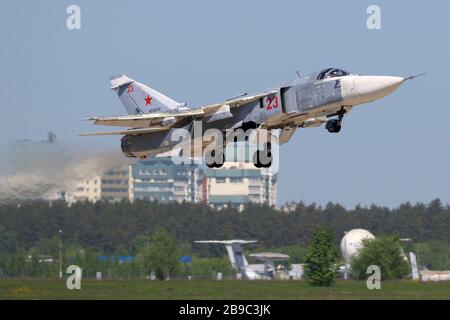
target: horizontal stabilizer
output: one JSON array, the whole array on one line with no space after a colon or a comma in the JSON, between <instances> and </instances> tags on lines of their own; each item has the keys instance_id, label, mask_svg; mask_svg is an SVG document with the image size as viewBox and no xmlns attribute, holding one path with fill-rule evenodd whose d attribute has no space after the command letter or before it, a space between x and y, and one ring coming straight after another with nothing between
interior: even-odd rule
<instances>
[{"instance_id":1,"label":"horizontal stabilizer","mask_svg":"<svg viewBox=\"0 0 450 320\"><path fill-rule=\"evenodd\" d=\"M149 127L155 124L170 120L178 120L182 118L188 117L199 116L205 113L202 109L188 109L172 112L167 112L157 113L143 114L123 116L111 117L92 117L87 120L93 120L95 125L119 126L126 127Z\"/></svg>"},{"instance_id":2,"label":"horizontal stabilizer","mask_svg":"<svg viewBox=\"0 0 450 320\"><path fill-rule=\"evenodd\" d=\"M113 131L100 132L86 133L82 133L78 135L80 136L95 136L116 135L134 135L150 133L163 131L168 129L166 128L157 128L153 127L151 128L144 128L132 129Z\"/></svg>"},{"instance_id":3,"label":"horizontal stabilizer","mask_svg":"<svg viewBox=\"0 0 450 320\"><path fill-rule=\"evenodd\" d=\"M201 240L199 241L195 241L195 243L210 243L227 244L231 245L234 244L243 244L256 243L259 241L253 240Z\"/></svg>"},{"instance_id":4,"label":"horizontal stabilizer","mask_svg":"<svg viewBox=\"0 0 450 320\"><path fill-rule=\"evenodd\" d=\"M258 260L263 261L280 261L287 260L291 257L288 255L280 253L267 252L263 252L261 253L256 253L250 254L250 256Z\"/></svg>"}]
</instances>

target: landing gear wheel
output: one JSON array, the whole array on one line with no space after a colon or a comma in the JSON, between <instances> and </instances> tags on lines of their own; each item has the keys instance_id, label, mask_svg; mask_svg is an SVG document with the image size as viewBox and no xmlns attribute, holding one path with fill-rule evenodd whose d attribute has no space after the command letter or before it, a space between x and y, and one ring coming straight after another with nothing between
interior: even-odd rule
<instances>
[{"instance_id":1,"label":"landing gear wheel","mask_svg":"<svg viewBox=\"0 0 450 320\"><path fill-rule=\"evenodd\" d=\"M272 163L272 159L271 144L267 143L264 148L265 149L256 151L253 157L253 162L255 167L258 168L270 168Z\"/></svg>"},{"instance_id":2,"label":"landing gear wheel","mask_svg":"<svg viewBox=\"0 0 450 320\"><path fill-rule=\"evenodd\" d=\"M332 119L334 120L329 120L326 124L326 129L331 133L336 133L340 132L341 128L341 120L337 119Z\"/></svg>"},{"instance_id":3,"label":"landing gear wheel","mask_svg":"<svg viewBox=\"0 0 450 320\"><path fill-rule=\"evenodd\" d=\"M209 159L207 158L205 158L205 163L208 168L221 168L225 162L225 154L223 151L219 151L218 153L218 157L222 160L217 162L215 161L216 157L216 150L212 150L211 153L211 158L212 158L211 162L207 160Z\"/></svg>"},{"instance_id":4,"label":"landing gear wheel","mask_svg":"<svg viewBox=\"0 0 450 320\"><path fill-rule=\"evenodd\" d=\"M347 111L344 107L340 107L342 108L335 114L333 114L338 116L338 118L337 119L333 119L328 121L325 128L331 133L336 133L340 132L341 128L342 122L344 115Z\"/></svg>"}]
</instances>

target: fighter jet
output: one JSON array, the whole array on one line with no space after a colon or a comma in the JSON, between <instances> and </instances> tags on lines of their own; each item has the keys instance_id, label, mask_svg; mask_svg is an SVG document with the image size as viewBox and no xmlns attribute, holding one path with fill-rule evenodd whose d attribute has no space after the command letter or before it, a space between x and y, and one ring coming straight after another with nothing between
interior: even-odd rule
<instances>
[{"instance_id":1,"label":"fighter jet","mask_svg":"<svg viewBox=\"0 0 450 320\"><path fill-rule=\"evenodd\" d=\"M318 127L324 124L327 131L331 133L340 133L344 117L355 106L381 99L393 92L406 81L421 75L406 77L359 75L336 68L328 68L306 76L302 76L266 91L250 95L245 93L219 103L189 109L185 103L178 102L151 88L124 75L111 76L111 89L115 91L126 109L128 115L111 117L89 117L97 125L127 127L127 129L106 132L86 133L80 135L123 135L121 142L122 152L128 157L137 157L141 159L161 155L180 147L180 140L172 138L177 130L183 129L195 140L196 124L200 126L200 132L204 133L209 129L217 129L222 132L224 141L233 132L252 130L265 130L270 136L273 131L278 130L277 143L282 144L288 142L298 128ZM272 162L271 147L271 139L263 145L264 150L257 151L252 160L256 167L270 167ZM209 162L205 160L207 166L213 168L221 167L225 159L224 152L213 149ZM201 150L205 149L205 141L199 141ZM269 157L267 161L263 161L263 155L263 151ZM222 140L222 146L226 145Z\"/></svg>"}]
</instances>

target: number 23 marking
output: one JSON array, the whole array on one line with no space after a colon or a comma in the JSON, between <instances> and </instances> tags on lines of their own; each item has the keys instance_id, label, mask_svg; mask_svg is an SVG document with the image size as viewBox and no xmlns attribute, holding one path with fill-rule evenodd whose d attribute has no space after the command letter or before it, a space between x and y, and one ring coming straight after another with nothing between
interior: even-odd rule
<instances>
[{"instance_id":1,"label":"number 23 marking","mask_svg":"<svg viewBox=\"0 0 450 320\"><path fill-rule=\"evenodd\" d=\"M271 97L266 97L266 109L269 110L275 109L278 108L279 104L278 101L278 97L276 96Z\"/></svg>"}]
</instances>

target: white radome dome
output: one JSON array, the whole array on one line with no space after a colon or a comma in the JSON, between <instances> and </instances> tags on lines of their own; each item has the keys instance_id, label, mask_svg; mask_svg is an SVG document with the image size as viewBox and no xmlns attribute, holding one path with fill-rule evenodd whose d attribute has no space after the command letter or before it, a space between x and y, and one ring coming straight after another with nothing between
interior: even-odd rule
<instances>
[{"instance_id":1,"label":"white radome dome","mask_svg":"<svg viewBox=\"0 0 450 320\"><path fill-rule=\"evenodd\" d=\"M347 234L342 238L340 246L342 255L346 264L350 264L352 258L362 247L362 241L365 239L375 239L375 236L370 232L364 229L353 229L345 233Z\"/></svg>"}]
</instances>

